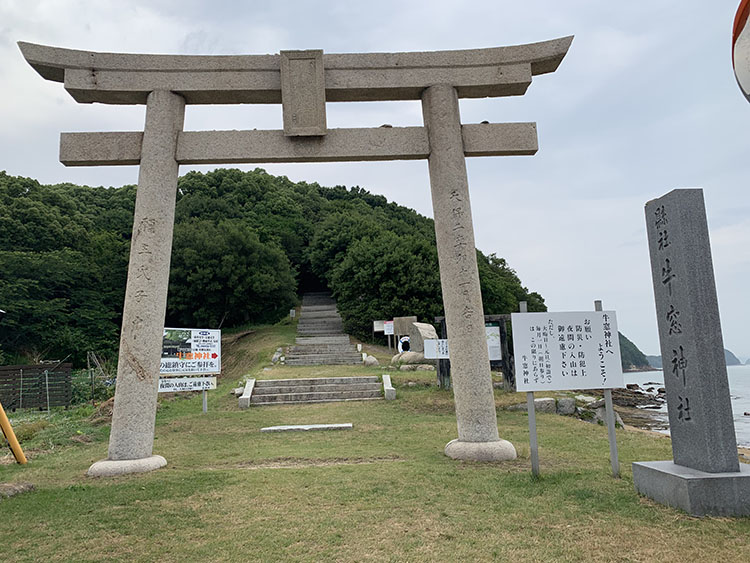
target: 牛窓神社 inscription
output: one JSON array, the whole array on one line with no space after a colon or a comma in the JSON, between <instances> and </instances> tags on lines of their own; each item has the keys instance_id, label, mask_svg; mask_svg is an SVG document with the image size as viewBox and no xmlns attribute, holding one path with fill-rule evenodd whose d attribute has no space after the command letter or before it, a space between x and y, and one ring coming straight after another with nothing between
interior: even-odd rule
<instances>
[{"instance_id":1,"label":"\u725b\u7a93\u795e\u793e inscription","mask_svg":"<svg viewBox=\"0 0 750 563\"><path fill-rule=\"evenodd\" d=\"M696 515L750 515L750 467L739 463L729 391L705 207L702 189L678 189L647 203L645 208L652 275L661 348L674 461L641 462L633 464L633 480L638 491L664 504L677 507Z\"/></svg>"},{"instance_id":2,"label":"\u725b\u7a93\u795e\u793e inscription","mask_svg":"<svg viewBox=\"0 0 750 563\"><path fill-rule=\"evenodd\" d=\"M82 103L147 104L144 132L62 133L59 159L69 166L140 164L140 171L120 349L118 381L108 459L94 464L88 472L95 476L151 470L167 462L152 453L154 421L178 169L180 164L203 164L428 159L442 289L450 342L458 437L446 446L446 454L454 458L492 461L516 458L514 446L499 438L487 352L465 161L466 156L534 155L538 149L535 123L461 124L457 99L524 95L534 76L555 71L568 51L572 36L539 43L484 49L416 53L325 54L320 51L282 51L281 55L203 56L134 55L70 50L19 42L24 58L46 79L63 83L73 98ZM283 129L270 131L182 131L185 104L237 104L241 103L282 103ZM424 127L326 129L325 104L334 101L422 100Z\"/></svg>"}]
</instances>

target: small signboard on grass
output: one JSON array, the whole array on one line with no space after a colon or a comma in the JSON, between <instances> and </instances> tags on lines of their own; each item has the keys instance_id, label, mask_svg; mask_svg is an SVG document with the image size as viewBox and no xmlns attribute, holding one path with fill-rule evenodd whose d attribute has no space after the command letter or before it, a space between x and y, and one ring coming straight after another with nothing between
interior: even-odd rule
<instances>
[{"instance_id":1,"label":"small signboard on grass","mask_svg":"<svg viewBox=\"0 0 750 563\"><path fill-rule=\"evenodd\" d=\"M158 392L174 392L197 391L204 391L216 389L217 385L217 381L216 377L169 377L165 378L160 378Z\"/></svg>"},{"instance_id":2,"label":"small signboard on grass","mask_svg":"<svg viewBox=\"0 0 750 563\"><path fill-rule=\"evenodd\" d=\"M164 328L163 343L160 371L160 375L192 375L219 374L221 370L221 331L204 329Z\"/></svg>"}]
</instances>

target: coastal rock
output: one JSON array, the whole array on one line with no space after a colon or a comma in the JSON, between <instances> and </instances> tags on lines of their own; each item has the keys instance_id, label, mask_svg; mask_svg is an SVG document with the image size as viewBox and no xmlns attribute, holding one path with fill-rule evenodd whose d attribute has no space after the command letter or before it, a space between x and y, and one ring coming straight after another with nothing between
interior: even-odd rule
<instances>
[{"instance_id":1,"label":"coastal rock","mask_svg":"<svg viewBox=\"0 0 750 563\"><path fill-rule=\"evenodd\" d=\"M599 424L606 424L606 407L599 407L594 412L594 416L592 422ZM618 427L623 428L624 426L622 419L617 411L614 411L615 422L615 426Z\"/></svg>"},{"instance_id":2,"label":"coastal rock","mask_svg":"<svg viewBox=\"0 0 750 563\"><path fill-rule=\"evenodd\" d=\"M588 395L576 395L574 400L584 403L590 403L595 401L596 399L595 397Z\"/></svg>"}]
</instances>

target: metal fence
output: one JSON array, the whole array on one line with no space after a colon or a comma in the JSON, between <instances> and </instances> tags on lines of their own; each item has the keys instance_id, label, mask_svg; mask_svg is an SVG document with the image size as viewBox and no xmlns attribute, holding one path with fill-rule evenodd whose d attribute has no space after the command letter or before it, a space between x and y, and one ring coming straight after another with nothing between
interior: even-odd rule
<instances>
[{"instance_id":1,"label":"metal fence","mask_svg":"<svg viewBox=\"0 0 750 563\"><path fill-rule=\"evenodd\" d=\"M52 364L0 366L0 401L6 410L14 410L22 408L32 408L47 409L54 406L70 406L72 397L71 376L72 364Z\"/></svg>"}]
</instances>

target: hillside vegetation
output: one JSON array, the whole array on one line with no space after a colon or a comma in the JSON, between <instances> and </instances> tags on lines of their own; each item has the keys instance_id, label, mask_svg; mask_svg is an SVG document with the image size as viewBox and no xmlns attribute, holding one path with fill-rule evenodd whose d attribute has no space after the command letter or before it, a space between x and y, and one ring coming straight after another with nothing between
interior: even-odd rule
<instances>
[{"instance_id":1,"label":"hillside vegetation","mask_svg":"<svg viewBox=\"0 0 750 563\"><path fill-rule=\"evenodd\" d=\"M336 298L348 333L365 338L370 335L372 320L412 314L427 320L443 313L433 221L361 188L325 187L273 176L260 169L249 172L225 168L208 173L191 172L179 179L167 316L167 326L235 327L251 323L276 322L297 302L297 295L305 290L330 289ZM0 328L0 346L5 353L4 363L41 358L70 358L81 365L88 349L113 356L118 343L136 189L134 185L108 189L64 184L47 186L29 178L0 174L0 307L8 312ZM527 300L530 312L545 310L543 297L527 290L503 258L477 252L485 313L494 314L516 311L520 300Z\"/></svg>"}]
</instances>

